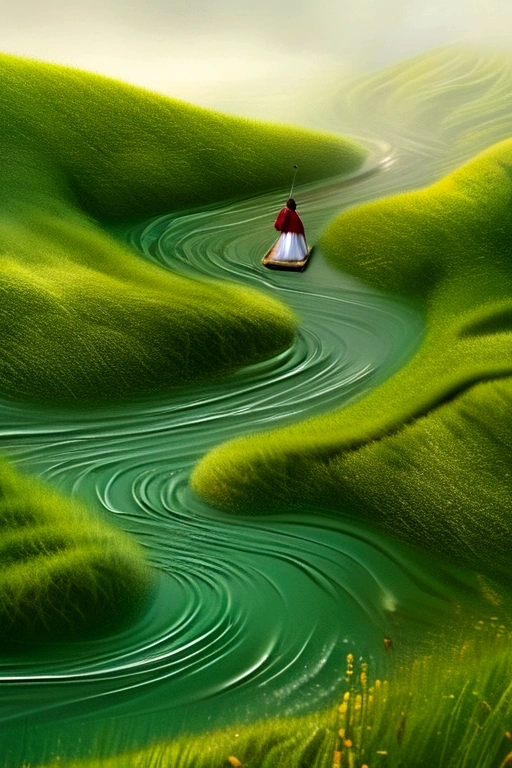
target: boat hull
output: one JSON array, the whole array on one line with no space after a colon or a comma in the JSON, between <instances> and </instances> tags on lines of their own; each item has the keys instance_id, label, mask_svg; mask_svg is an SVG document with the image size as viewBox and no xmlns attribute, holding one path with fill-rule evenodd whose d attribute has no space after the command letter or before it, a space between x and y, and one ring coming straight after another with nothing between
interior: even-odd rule
<instances>
[{"instance_id":1,"label":"boat hull","mask_svg":"<svg viewBox=\"0 0 512 768\"><path fill-rule=\"evenodd\" d=\"M280 260L275 258L275 253L277 249L277 245L278 241L276 241L262 259L262 264L269 269L273 269L289 271L304 271L309 261L313 250L313 246L308 248L307 253L304 259L300 261L288 261Z\"/></svg>"}]
</instances>

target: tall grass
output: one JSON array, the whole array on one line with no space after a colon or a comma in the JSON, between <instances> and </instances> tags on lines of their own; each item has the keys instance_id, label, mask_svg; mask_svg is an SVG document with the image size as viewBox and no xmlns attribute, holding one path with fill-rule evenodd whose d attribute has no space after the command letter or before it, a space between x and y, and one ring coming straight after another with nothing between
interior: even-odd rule
<instances>
[{"instance_id":1,"label":"tall grass","mask_svg":"<svg viewBox=\"0 0 512 768\"><path fill-rule=\"evenodd\" d=\"M338 706L337 741L333 756L333 766L347 766L351 768L424 768L498 768L512 750L512 733L509 728L512 710L511 654L497 620L481 622L481 628L499 636L498 642L491 641L497 656L490 655L475 640L467 641L457 649L449 648L443 653L439 648L431 655L418 658L407 669L398 665L388 679L370 679L366 662L355 662L351 654L347 658L347 687Z\"/></svg>"},{"instance_id":2,"label":"tall grass","mask_svg":"<svg viewBox=\"0 0 512 768\"><path fill-rule=\"evenodd\" d=\"M131 220L286 186L293 163L300 163L303 181L353 170L364 160L365 150L336 136L224 116L108 79L71 69L4 55L0 57L0 244L0 340L0 393L47 402L91 402L162 390L200 378L211 378L281 352L292 343L296 322L286 307L251 290L191 280L172 275L145 262L100 229L97 222Z\"/></svg>"},{"instance_id":3,"label":"tall grass","mask_svg":"<svg viewBox=\"0 0 512 768\"><path fill-rule=\"evenodd\" d=\"M196 467L191 481L197 492L216 504L231 510L264 511L287 504L311 504L352 513L409 542L445 554L483 570L491 569L509 578L508 540L512 532L512 477L508 469L512 459L511 383L512 379L512 208L512 140L496 145L434 185L423 190L391 197L343 212L325 231L321 245L334 264L385 290L393 290L414 299L425 311L427 327L424 342L414 358L387 382L350 407L280 430L237 440L215 449Z\"/></svg>"},{"instance_id":4,"label":"tall grass","mask_svg":"<svg viewBox=\"0 0 512 768\"><path fill-rule=\"evenodd\" d=\"M94 519L81 504L64 498L37 481L17 473L3 460L0 464L0 649L18 652L37 643L58 640L82 639L113 631L141 611L151 591L152 576L139 548L128 536Z\"/></svg>"}]
</instances>

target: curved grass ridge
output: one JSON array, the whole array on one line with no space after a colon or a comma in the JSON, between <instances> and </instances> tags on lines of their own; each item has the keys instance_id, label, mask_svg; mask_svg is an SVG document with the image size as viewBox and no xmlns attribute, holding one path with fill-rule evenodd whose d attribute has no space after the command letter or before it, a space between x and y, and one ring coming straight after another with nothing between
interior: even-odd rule
<instances>
[{"instance_id":1,"label":"curved grass ridge","mask_svg":"<svg viewBox=\"0 0 512 768\"><path fill-rule=\"evenodd\" d=\"M509 579L509 538L512 531L512 480L508 468L512 459L512 237L512 140L499 143L442 180L423 190L395 196L346 211L328 227L322 238L322 247L334 264L380 288L412 298L425 310L427 326L424 342L415 357L393 377L353 406L284 429L233 441L212 451L197 466L192 477L192 487L209 501L233 512L264 512L292 504L313 504L366 518L397 537Z\"/></svg>"},{"instance_id":2,"label":"curved grass ridge","mask_svg":"<svg viewBox=\"0 0 512 768\"><path fill-rule=\"evenodd\" d=\"M141 611L151 591L152 575L136 543L127 535L92 518L85 508L77 502L66 499L34 480L18 474L4 460L0 464L0 647L20 649L31 644L47 641L84 639L113 631Z\"/></svg>"},{"instance_id":3,"label":"curved grass ridge","mask_svg":"<svg viewBox=\"0 0 512 768\"><path fill-rule=\"evenodd\" d=\"M133 219L286 186L293 163L300 163L302 182L353 170L363 161L366 151L352 142L329 135L224 116L98 76L63 67L1 55L0 60L0 161L2 168L0 183L0 336L1 340L0 393L39 401L86 402L129 396L221 374L279 353L291 345L296 323L288 309L252 290L190 280L169 274L147 263L98 228L97 223Z\"/></svg>"}]
</instances>

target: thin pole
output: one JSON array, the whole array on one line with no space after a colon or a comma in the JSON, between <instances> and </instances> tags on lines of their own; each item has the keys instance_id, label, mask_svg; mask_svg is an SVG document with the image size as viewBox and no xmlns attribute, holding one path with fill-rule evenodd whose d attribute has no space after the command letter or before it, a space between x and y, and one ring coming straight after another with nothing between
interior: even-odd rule
<instances>
[{"instance_id":1,"label":"thin pole","mask_svg":"<svg viewBox=\"0 0 512 768\"><path fill-rule=\"evenodd\" d=\"M292 196L294 185L298 167L295 163L294 166L293 166L295 170L292 183L290 192L289 197L291 198Z\"/></svg>"}]
</instances>

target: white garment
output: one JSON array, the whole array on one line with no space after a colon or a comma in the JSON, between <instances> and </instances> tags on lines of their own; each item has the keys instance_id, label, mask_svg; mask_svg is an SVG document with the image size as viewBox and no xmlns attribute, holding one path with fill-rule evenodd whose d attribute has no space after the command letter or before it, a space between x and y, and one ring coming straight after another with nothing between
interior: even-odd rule
<instances>
[{"instance_id":1,"label":"white garment","mask_svg":"<svg viewBox=\"0 0 512 768\"><path fill-rule=\"evenodd\" d=\"M307 247L305 239L302 234L289 232L280 234L273 258L277 260L288 261L301 261L305 259L307 255Z\"/></svg>"}]
</instances>

